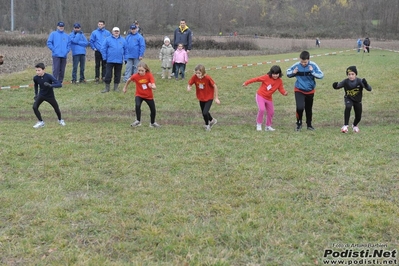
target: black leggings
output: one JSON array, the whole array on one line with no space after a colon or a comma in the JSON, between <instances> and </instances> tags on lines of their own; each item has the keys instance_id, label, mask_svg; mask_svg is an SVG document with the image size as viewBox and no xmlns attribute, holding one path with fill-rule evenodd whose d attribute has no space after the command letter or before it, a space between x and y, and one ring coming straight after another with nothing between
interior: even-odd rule
<instances>
[{"instance_id":1,"label":"black leggings","mask_svg":"<svg viewBox=\"0 0 399 266\"><path fill-rule=\"evenodd\" d=\"M59 121L60 119L61 121L61 112L59 108L59 106L55 98L46 98L39 95L38 95L33 105L33 109L36 116L39 121L43 121L42 118L41 114L39 110L39 107L42 103L44 101L48 102L53 108L57 115Z\"/></svg>"},{"instance_id":2,"label":"black leggings","mask_svg":"<svg viewBox=\"0 0 399 266\"><path fill-rule=\"evenodd\" d=\"M300 92L295 92L296 108L296 114L297 122L298 124L302 124L302 119L304 110L305 110L306 116L306 122L307 126L311 126L312 124L312 111L314 96L314 94L304 94Z\"/></svg>"},{"instance_id":3,"label":"black leggings","mask_svg":"<svg viewBox=\"0 0 399 266\"><path fill-rule=\"evenodd\" d=\"M155 121L156 113L155 103L153 99L149 100L150 99L145 99L138 96L136 96L135 99L135 107L136 117L138 121L141 121L141 105L144 100L150 108L150 115L151 123L152 125Z\"/></svg>"},{"instance_id":4,"label":"black leggings","mask_svg":"<svg viewBox=\"0 0 399 266\"><path fill-rule=\"evenodd\" d=\"M353 126L357 126L360 121L361 121L362 111L362 103L360 102L355 102L350 99L346 98L344 100L345 105L344 118L344 125L348 125L349 123L350 115L352 107L353 107L355 115L355 120L354 118Z\"/></svg>"},{"instance_id":5,"label":"black leggings","mask_svg":"<svg viewBox=\"0 0 399 266\"><path fill-rule=\"evenodd\" d=\"M199 102L200 104L201 109L204 121L205 121L205 125L208 125L210 121L214 120L209 112L213 102L213 99L205 102L201 101Z\"/></svg>"}]
</instances>

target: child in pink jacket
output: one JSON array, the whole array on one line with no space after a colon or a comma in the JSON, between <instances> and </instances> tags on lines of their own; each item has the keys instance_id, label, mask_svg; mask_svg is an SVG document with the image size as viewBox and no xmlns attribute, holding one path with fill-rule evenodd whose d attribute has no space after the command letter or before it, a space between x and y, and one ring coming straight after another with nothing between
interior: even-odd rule
<instances>
[{"instance_id":1,"label":"child in pink jacket","mask_svg":"<svg viewBox=\"0 0 399 266\"><path fill-rule=\"evenodd\" d=\"M185 77L185 71L186 65L188 62L188 55L182 43L179 43L177 48L173 55L173 59L172 62L174 65L175 73L174 73L176 81L178 78L179 73L181 73L181 79L184 79Z\"/></svg>"}]
</instances>

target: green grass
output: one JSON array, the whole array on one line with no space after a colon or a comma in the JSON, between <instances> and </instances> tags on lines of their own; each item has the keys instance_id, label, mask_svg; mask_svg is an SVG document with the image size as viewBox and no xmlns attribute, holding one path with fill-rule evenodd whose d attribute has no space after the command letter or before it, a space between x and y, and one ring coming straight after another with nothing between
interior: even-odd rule
<instances>
[{"instance_id":1,"label":"green grass","mask_svg":"<svg viewBox=\"0 0 399 266\"><path fill-rule=\"evenodd\" d=\"M290 96L274 95L275 109L274 132L256 132L255 127L256 106L254 98L258 83L242 88L245 79L266 73L271 65L267 65L208 71L219 86L221 105L212 105L211 114L219 120L211 132L205 132L198 102L194 92L186 92L186 82L156 78L158 88L155 93L158 123L163 127L159 129L149 128L149 110L144 102L142 108L142 127L133 130L129 125L134 119L134 87L130 85L128 93L100 93L104 86L91 83L79 86L67 85L55 92L67 126L59 127L52 107L45 102L40 109L47 126L36 131L32 127L36 120L32 110L33 87L0 91L1 165L0 176L0 264L11 265L322 265L323 252L334 244L386 244L390 250L399 248L398 192L399 162L398 140L399 132L397 103L399 97L397 68L398 54L374 49L370 56L350 52L313 58L325 74L325 79L318 80L314 108L314 132L294 132L295 104L293 93L294 79L282 78ZM357 65L359 77L366 77L374 91L364 93L362 119L359 134L340 134L343 118L343 90L335 91L330 85L345 78L345 70L350 65ZM208 68L298 57L298 53L258 57L191 58L188 66L189 72L200 62ZM14 81L10 86L30 83L34 73L33 69L2 78L4 83ZM93 78L93 64L89 62L86 72L87 79ZM153 72L159 72L159 61L149 60ZM285 70L295 62L278 63ZM65 75L70 76L70 65Z\"/></svg>"}]
</instances>

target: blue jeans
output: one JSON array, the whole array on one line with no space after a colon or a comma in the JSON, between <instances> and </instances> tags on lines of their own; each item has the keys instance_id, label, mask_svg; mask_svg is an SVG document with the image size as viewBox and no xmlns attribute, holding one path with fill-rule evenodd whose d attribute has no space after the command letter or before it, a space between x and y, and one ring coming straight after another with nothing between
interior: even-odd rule
<instances>
[{"instance_id":1,"label":"blue jeans","mask_svg":"<svg viewBox=\"0 0 399 266\"><path fill-rule=\"evenodd\" d=\"M182 63L174 63L175 68L174 75L177 80L179 73L181 73L181 78L184 79L185 77L185 72L186 64Z\"/></svg>"},{"instance_id":2,"label":"blue jeans","mask_svg":"<svg viewBox=\"0 0 399 266\"><path fill-rule=\"evenodd\" d=\"M130 78L132 74L137 73L137 66L140 61L138 58L129 58L131 59L127 59L126 67L123 79L124 83L125 82Z\"/></svg>"},{"instance_id":3,"label":"blue jeans","mask_svg":"<svg viewBox=\"0 0 399 266\"><path fill-rule=\"evenodd\" d=\"M79 81L81 82L85 80L84 72L85 70L85 55L83 54L79 54L81 55L74 55L72 59L73 59L73 64L72 77L72 81L77 81L77 70L79 63L80 65L80 77Z\"/></svg>"}]
</instances>

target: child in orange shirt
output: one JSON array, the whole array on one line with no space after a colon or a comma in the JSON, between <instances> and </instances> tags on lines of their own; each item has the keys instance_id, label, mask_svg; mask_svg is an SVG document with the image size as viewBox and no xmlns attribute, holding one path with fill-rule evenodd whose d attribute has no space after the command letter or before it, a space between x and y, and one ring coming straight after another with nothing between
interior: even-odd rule
<instances>
[{"instance_id":1,"label":"child in orange shirt","mask_svg":"<svg viewBox=\"0 0 399 266\"><path fill-rule=\"evenodd\" d=\"M288 92L284 89L282 80L281 78L282 74L281 69L278 65L274 65L266 75L261 76L250 79L244 82L242 86L246 86L254 82L262 82L257 92L255 99L257 103L258 107L258 112L256 120L257 124L256 130L261 132L262 128L262 124L265 110L267 114L265 130L268 131L276 131L272 126L272 122L274 114L274 106L272 98L272 95L277 89L282 95L287 96Z\"/></svg>"},{"instance_id":2,"label":"child in orange shirt","mask_svg":"<svg viewBox=\"0 0 399 266\"><path fill-rule=\"evenodd\" d=\"M126 94L128 85L132 81L136 83L135 104L136 117L136 121L131 124L132 127L136 127L141 126L141 105L144 100L150 108L150 117L151 121L150 126L151 127L157 128L161 126L155 122L156 112L155 103L153 97L153 91L156 87L154 78L147 64L143 62L140 62L137 67L138 73L133 74L127 81L122 91Z\"/></svg>"},{"instance_id":3,"label":"child in orange shirt","mask_svg":"<svg viewBox=\"0 0 399 266\"><path fill-rule=\"evenodd\" d=\"M191 91L192 85L195 84L196 88L196 94L198 101L199 99L200 106L205 123L205 130L210 131L213 125L217 124L217 120L211 116L209 112L214 99L217 104L221 104L218 97L218 90L217 86L213 80L210 76L206 74L205 67L202 65L197 65L195 68L195 73L188 82L187 91Z\"/></svg>"}]
</instances>

